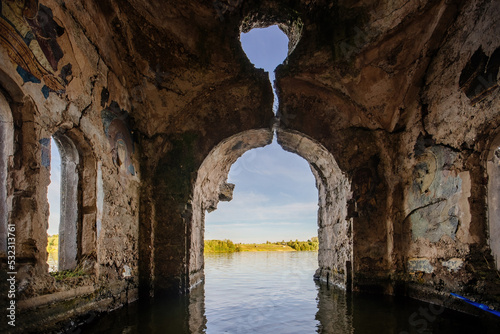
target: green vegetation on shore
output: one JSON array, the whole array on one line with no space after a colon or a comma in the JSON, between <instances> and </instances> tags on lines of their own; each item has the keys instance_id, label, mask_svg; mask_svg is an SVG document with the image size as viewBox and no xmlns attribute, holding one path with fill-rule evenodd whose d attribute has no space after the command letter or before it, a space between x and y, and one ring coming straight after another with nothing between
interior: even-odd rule
<instances>
[{"instance_id":1,"label":"green vegetation on shore","mask_svg":"<svg viewBox=\"0 0 500 334\"><path fill-rule=\"evenodd\" d=\"M307 241L291 240L287 242L283 241L279 242L268 242L261 244L241 244L243 243L236 244L230 240L205 240L204 249L205 253L228 253L237 252L260 251L317 251L319 247L318 237L314 237Z\"/></svg>"},{"instance_id":2,"label":"green vegetation on shore","mask_svg":"<svg viewBox=\"0 0 500 334\"><path fill-rule=\"evenodd\" d=\"M56 235L52 235L48 236L47 251L49 254L53 253L57 254L58 250L59 235L57 233Z\"/></svg>"},{"instance_id":3,"label":"green vegetation on shore","mask_svg":"<svg viewBox=\"0 0 500 334\"><path fill-rule=\"evenodd\" d=\"M205 253L227 253L238 252L242 250L230 240L205 240L204 245L204 249Z\"/></svg>"}]
</instances>

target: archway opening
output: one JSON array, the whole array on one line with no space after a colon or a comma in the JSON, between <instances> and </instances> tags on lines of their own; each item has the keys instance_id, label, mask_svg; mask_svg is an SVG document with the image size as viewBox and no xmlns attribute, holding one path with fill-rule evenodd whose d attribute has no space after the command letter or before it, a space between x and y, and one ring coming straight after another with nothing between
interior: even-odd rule
<instances>
[{"instance_id":1,"label":"archway opening","mask_svg":"<svg viewBox=\"0 0 500 334\"><path fill-rule=\"evenodd\" d=\"M274 139L271 144L248 152L234 164L229 175L229 182L239 184L235 191L236 198L230 204L215 212L207 217L208 227L206 233L206 239L233 239L239 242L262 242L271 240L298 239L308 240L316 237L316 224L304 225L300 221L316 221L317 201L317 191L314 186L313 177L307 162L295 155L285 152ZM278 25L271 25L266 27L257 27L241 33L240 40L242 47L250 61L258 68L262 68L268 72L272 85L275 78L274 69L285 60L288 54L289 40L287 36ZM276 115L279 105L276 89L273 84L274 97L273 110ZM283 228L286 224L290 227L284 235ZM253 221L250 227L247 220L251 217ZM241 223L231 224L235 219ZM232 188L228 187L226 191L232 192Z\"/></svg>"},{"instance_id":2,"label":"archway opening","mask_svg":"<svg viewBox=\"0 0 500 334\"><path fill-rule=\"evenodd\" d=\"M316 183L315 197L319 206L317 213L317 224L319 245L318 260L318 268L314 278L349 289L352 281L352 219L347 212L347 204L352 196L348 179L341 171L331 153L319 143L299 133L277 128L248 131L229 138L219 144L206 158L199 169L193 195L192 207L193 211L188 237L189 250L186 272L188 279L187 289L204 280L204 263L203 254L205 231L205 213L215 210L219 201L226 197L225 193L232 187L227 182L229 171L234 162L247 151L262 146L261 153L274 154L282 149L297 154L308 162ZM260 55L264 53L258 41L269 32L276 34L282 34L285 39L278 54L288 55L288 40L276 25L267 30L261 29L250 29L249 34L258 33L252 46L244 46L247 34L241 36L242 45L253 64L264 64L258 59L253 59L252 54ZM268 72L273 72L275 66L281 62L276 56L265 68ZM277 43L267 38L270 53L276 52ZM273 141L273 130L277 130L277 141ZM279 107L275 97L275 110ZM313 234L306 238L313 238ZM209 227L208 234L212 233Z\"/></svg>"},{"instance_id":3,"label":"archway opening","mask_svg":"<svg viewBox=\"0 0 500 334\"><path fill-rule=\"evenodd\" d=\"M59 150L53 138L51 138L50 145L51 158L50 169L50 183L47 190L47 197L49 204L49 221L47 233L48 237L47 248L48 255L47 260L49 267L49 272L58 271L59 255L58 257L59 245L59 230L61 215L61 210L60 206L61 200L61 159Z\"/></svg>"},{"instance_id":4,"label":"archway opening","mask_svg":"<svg viewBox=\"0 0 500 334\"><path fill-rule=\"evenodd\" d=\"M318 256L318 269L315 275L316 279L348 289L352 281L352 219L348 214L348 203L352 196L349 180L341 171L331 153L319 143L304 135L296 132L284 130L278 130L277 136L279 145L289 152L295 153L306 160L309 164L316 183L318 203L317 220L319 245ZM188 263L186 268L188 279L188 288L196 285L204 279L204 256L203 252L205 225L205 213L216 209L219 201L224 199L226 190L228 186L227 179L230 168L239 157L253 148L265 146L271 142L273 134L269 129L247 131L231 137L223 141L213 149L205 159L198 171L192 199L192 216L189 229Z\"/></svg>"},{"instance_id":5,"label":"archway opening","mask_svg":"<svg viewBox=\"0 0 500 334\"><path fill-rule=\"evenodd\" d=\"M248 151L233 164L228 175L228 183L235 185L232 196L228 194L225 199L231 199L231 202L222 202L218 205L218 209L210 213L206 217L205 239L219 240L228 239L238 243L255 243L259 244L269 242L273 243L292 240L307 241L317 236L317 202L318 194L315 185L315 180L309 165L303 158L285 151L274 141L273 144L262 148L258 148Z\"/></svg>"}]
</instances>

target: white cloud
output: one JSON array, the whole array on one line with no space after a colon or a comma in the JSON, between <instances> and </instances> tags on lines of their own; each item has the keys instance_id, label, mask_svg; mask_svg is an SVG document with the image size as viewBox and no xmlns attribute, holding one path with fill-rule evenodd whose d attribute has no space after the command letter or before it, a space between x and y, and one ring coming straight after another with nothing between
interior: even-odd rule
<instances>
[{"instance_id":1,"label":"white cloud","mask_svg":"<svg viewBox=\"0 0 500 334\"><path fill-rule=\"evenodd\" d=\"M221 202L217 210L206 215L205 228L205 239L230 239L236 242L259 242L297 239L306 240L317 234L317 211L318 207L316 202L299 202L280 204L275 204L266 196L253 192L240 194L230 202Z\"/></svg>"},{"instance_id":2,"label":"white cloud","mask_svg":"<svg viewBox=\"0 0 500 334\"><path fill-rule=\"evenodd\" d=\"M205 216L208 223L225 223L270 221L274 222L293 221L295 222L307 219L315 218L317 214L317 203L313 202L305 202L291 203L280 205L272 205L272 203L259 200L249 201L235 199L234 202L224 203L219 203L217 210Z\"/></svg>"}]
</instances>

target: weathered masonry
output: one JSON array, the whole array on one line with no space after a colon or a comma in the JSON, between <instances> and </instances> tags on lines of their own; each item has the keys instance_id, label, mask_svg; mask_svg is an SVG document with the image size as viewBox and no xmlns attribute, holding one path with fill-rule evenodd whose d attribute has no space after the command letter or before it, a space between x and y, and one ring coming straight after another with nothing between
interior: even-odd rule
<instances>
[{"instance_id":1,"label":"weathered masonry","mask_svg":"<svg viewBox=\"0 0 500 334\"><path fill-rule=\"evenodd\" d=\"M450 307L449 291L460 293L498 308L500 304L500 19L499 0L393 0L389 1L255 0L240 1L76 0L0 0L0 242L2 303L7 301L8 226L15 226L16 275L16 303L19 325L44 328L93 311L111 310L140 298L186 292L203 279L204 213L217 207L231 164L247 150L269 144L275 131L280 146L307 159L316 178L318 193L319 266L316 277L349 290L406 295L422 299L437 297ZM289 56L275 73L280 105L277 117L272 113L273 95L266 73L252 66L239 44L239 32L276 24L290 37ZM47 187L50 181L50 144L52 137L62 154L61 269L82 269L87 275L56 281L48 272L46 245L48 220Z\"/></svg>"}]
</instances>

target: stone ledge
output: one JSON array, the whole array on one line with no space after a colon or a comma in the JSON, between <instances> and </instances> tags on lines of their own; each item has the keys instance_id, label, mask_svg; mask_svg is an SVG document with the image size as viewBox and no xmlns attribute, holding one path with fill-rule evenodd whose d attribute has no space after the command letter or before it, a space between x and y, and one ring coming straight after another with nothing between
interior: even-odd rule
<instances>
[{"instance_id":1,"label":"stone ledge","mask_svg":"<svg viewBox=\"0 0 500 334\"><path fill-rule=\"evenodd\" d=\"M39 296L25 300L21 300L18 304L20 309L29 309L38 307L52 303L66 300L88 294L94 293L97 289L93 286L84 286L73 289L65 291L57 292L56 293Z\"/></svg>"}]
</instances>

